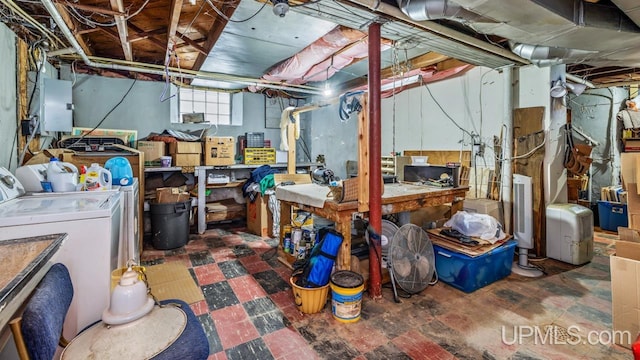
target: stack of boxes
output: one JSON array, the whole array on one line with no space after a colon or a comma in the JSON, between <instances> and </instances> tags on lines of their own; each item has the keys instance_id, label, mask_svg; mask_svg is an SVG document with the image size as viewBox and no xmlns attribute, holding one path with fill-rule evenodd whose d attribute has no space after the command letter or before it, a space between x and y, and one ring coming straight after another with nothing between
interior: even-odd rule
<instances>
[{"instance_id":1,"label":"stack of boxes","mask_svg":"<svg viewBox=\"0 0 640 360\"><path fill-rule=\"evenodd\" d=\"M172 157L172 162L175 166L186 167L190 167L201 166L202 142L191 142L179 141L175 142L169 143L169 152Z\"/></svg>"},{"instance_id":2,"label":"stack of boxes","mask_svg":"<svg viewBox=\"0 0 640 360\"><path fill-rule=\"evenodd\" d=\"M166 154L166 144L161 141L137 141L137 149L144 153L144 158L145 166L160 166L160 158Z\"/></svg>"},{"instance_id":3,"label":"stack of boxes","mask_svg":"<svg viewBox=\"0 0 640 360\"><path fill-rule=\"evenodd\" d=\"M612 297L612 320L614 333L620 336L613 336L614 342L629 349L640 331L640 197L638 186L639 177L637 172L640 167L640 153L626 152L621 154L621 170L624 188L627 192L628 220L628 228L622 227L618 229L620 240L615 243L616 253L610 257L611 285Z\"/></svg>"}]
</instances>

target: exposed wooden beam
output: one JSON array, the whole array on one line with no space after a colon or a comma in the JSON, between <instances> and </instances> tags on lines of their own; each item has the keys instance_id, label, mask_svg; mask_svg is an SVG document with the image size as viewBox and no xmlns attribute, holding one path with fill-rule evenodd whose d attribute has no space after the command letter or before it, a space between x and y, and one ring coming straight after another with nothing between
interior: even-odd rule
<instances>
[{"instance_id":1,"label":"exposed wooden beam","mask_svg":"<svg viewBox=\"0 0 640 360\"><path fill-rule=\"evenodd\" d=\"M593 69L593 71L585 75L590 80L594 80L602 78L619 76L623 75L627 75L634 72L634 68L621 68L607 68Z\"/></svg>"},{"instance_id":2,"label":"exposed wooden beam","mask_svg":"<svg viewBox=\"0 0 640 360\"><path fill-rule=\"evenodd\" d=\"M105 9L97 6L85 5L74 3L67 1L55 0L56 4L59 4L72 7L83 10L114 16L119 15L123 16L126 15L122 12L109 9Z\"/></svg>"},{"instance_id":3,"label":"exposed wooden beam","mask_svg":"<svg viewBox=\"0 0 640 360\"><path fill-rule=\"evenodd\" d=\"M183 0L171 0L171 7L169 19L169 23L167 37L166 54L167 59L173 49L174 51L175 40L174 38L176 34L182 8Z\"/></svg>"},{"instance_id":4,"label":"exposed wooden beam","mask_svg":"<svg viewBox=\"0 0 640 360\"><path fill-rule=\"evenodd\" d=\"M99 30L107 35L116 41L120 41L120 39L119 35L115 31L105 27L100 27Z\"/></svg>"},{"instance_id":5,"label":"exposed wooden beam","mask_svg":"<svg viewBox=\"0 0 640 360\"><path fill-rule=\"evenodd\" d=\"M79 30L73 32L74 35L82 35L91 33L95 32L100 31L100 29L96 27L97 28L91 28Z\"/></svg>"},{"instance_id":6,"label":"exposed wooden beam","mask_svg":"<svg viewBox=\"0 0 640 360\"><path fill-rule=\"evenodd\" d=\"M468 63L455 59L447 59L438 63L437 62L436 67L438 71L443 71L461 66L468 65L470 65Z\"/></svg>"},{"instance_id":7,"label":"exposed wooden beam","mask_svg":"<svg viewBox=\"0 0 640 360\"><path fill-rule=\"evenodd\" d=\"M121 44L124 55L125 60L129 61L133 60L131 45L128 39L128 32L127 21L124 15L115 15L114 17L116 25L118 32L119 40ZM110 0L110 4L113 11L124 13L125 11L123 3L123 0Z\"/></svg>"},{"instance_id":8,"label":"exposed wooden beam","mask_svg":"<svg viewBox=\"0 0 640 360\"><path fill-rule=\"evenodd\" d=\"M182 40L189 45L202 54L207 55L208 55L207 51L195 41L191 39L187 36L177 31L176 32L176 33L180 38Z\"/></svg>"},{"instance_id":9,"label":"exposed wooden beam","mask_svg":"<svg viewBox=\"0 0 640 360\"><path fill-rule=\"evenodd\" d=\"M130 34L129 38L129 42L133 42L141 40L144 40L150 37L158 35L163 35L167 32L166 28L162 27L154 30L146 31L135 31L134 34ZM133 30L131 22L130 21L129 26L130 27L132 31Z\"/></svg>"},{"instance_id":10,"label":"exposed wooden beam","mask_svg":"<svg viewBox=\"0 0 640 360\"><path fill-rule=\"evenodd\" d=\"M431 66L451 59L447 56L433 52L429 52L427 53L408 60L411 66L409 70ZM340 91L355 88L368 84L368 80L366 76L364 76L346 82L339 85ZM388 67L381 70L381 79L385 79L393 76L393 67Z\"/></svg>"},{"instance_id":11,"label":"exposed wooden beam","mask_svg":"<svg viewBox=\"0 0 640 360\"><path fill-rule=\"evenodd\" d=\"M158 47L163 50L165 50L165 44L161 41L151 36L145 39L147 40ZM138 27L133 23L129 21L129 27L133 32L138 33L144 33L145 31Z\"/></svg>"},{"instance_id":12,"label":"exposed wooden beam","mask_svg":"<svg viewBox=\"0 0 640 360\"><path fill-rule=\"evenodd\" d=\"M69 29L74 35L74 37L79 44L83 50L88 56L92 56L92 52L89 47L84 40L79 30L78 32L78 27L67 11L64 5L55 3L55 6L62 18L65 23Z\"/></svg>"},{"instance_id":13,"label":"exposed wooden beam","mask_svg":"<svg viewBox=\"0 0 640 360\"><path fill-rule=\"evenodd\" d=\"M202 47L205 49L207 54L209 53L219 38L227 23L227 20L219 16L213 22L211 27L208 32L205 36L206 40ZM221 11L225 16L227 18L231 18L239 4L241 0L234 0L227 4L223 5ZM200 53L194 63L192 70L199 70L207 57L207 55Z\"/></svg>"}]
</instances>

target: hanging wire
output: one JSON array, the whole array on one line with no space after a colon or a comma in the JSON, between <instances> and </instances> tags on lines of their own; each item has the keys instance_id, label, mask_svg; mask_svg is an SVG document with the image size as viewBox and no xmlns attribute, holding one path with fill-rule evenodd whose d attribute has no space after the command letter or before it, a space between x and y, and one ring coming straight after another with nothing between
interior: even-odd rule
<instances>
[{"instance_id":1,"label":"hanging wire","mask_svg":"<svg viewBox=\"0 0 640 360\"><path fill-rule=\"evenodd\" d=\"M83 15L73 4L68 1L65 1L64 5L66 5L72 15L77 20L85 24L90 26L111 27L117 25L117 21L104 22L100 22L90 18L96 15L106 18L111 18L114 16L93 12L88 15ZM132 14L123 16L123 20L127 21L131 19L137 15L146 7L150 0L145 0L143 4Z\"/></svg>"},{"instance_id":2,"label":"hanging wire","mask_svg":"<svg viewBox=\"0 0 640 360\"><path fill-rule=\"evenodd\" d=\"M73 143L67 146L68 149L74 146L84 139L87 136L100 127L102 124L114 110L120 106L124 101L133 88L137 81L137 75L138 74L134 73L134 79L131 85L121 98L104 116L91 130L81 135L80 138Z\"/></svg>"},{"instance_id":3,"label":"hanging wire","mask_svg":"<svg viewBox=\"0 0 640 360\"><path fill-rule=\"evenodd\" d=\"M267 1L263 2L262 6L253 14L246 18L241 20L234 20L225 15L222 11L215 6L211 0L205 0L218 15L224 19L229 22L236 23L242 23L250 20L259 14L265 7L267 3Z\"/></svg>"},{"instance_id":4,"label":"hanging wire","mask_svg":"<svg viewBox=\"0 0 640 360\"><path fill-rule=\"evenodd\" d=\"M476 135L468 131L460 126L444 109L434 96L431 91L427 83L425 83L424 86L427 90L430 96L437 106L446 117L460 130L464 133L468 135L473 139Z\"/></svg>"}]
</instances>

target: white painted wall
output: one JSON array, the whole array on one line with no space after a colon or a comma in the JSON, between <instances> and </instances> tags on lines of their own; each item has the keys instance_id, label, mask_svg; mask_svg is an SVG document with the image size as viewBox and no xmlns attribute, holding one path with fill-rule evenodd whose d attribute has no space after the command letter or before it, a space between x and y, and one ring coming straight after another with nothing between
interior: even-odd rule
<instances>
[{"instance_id":1,"label":"white painted wall","mask_svg":"<svg viewBox=\"0 0 640 360\"><path fill-rule=\"evenodd\" d=\"M0 147L0 167L8 168L11 171L15 170L17 162L17 141L16 134L17 128L17 103L16 96L17 92L16 77L16 38L14 33L2 23L0 23L0 55L0 132L1 136Z\"/></svg>"},{"instance_id":2,"label":"white painted wall","mask_svg":"<svg viewBox=\"0 0 640 360\"><path fill-rule=\"evenodd\" d=\"M484 157L478 159L478 166L494 167L494 154L492 150L493 136L499 136L503 118L503 76L498 71L482 67L476 67L461 76L408 90L390 98L384 99L382 103L382 118L383 128L382 151L383 155L406 150L471 150L471 140L469 135L459 128L465 129L469 133L480 135L482 142L487 144ZM438 102L444 111L438 108Z\"/></svg>"},{"instance_id":3,"label":"white painted wall","mask_svg":"<svg viewBox=\"0 0 640 360\"><path fill-rule=\"evenodd\" d=\"M280 129L265 129L265 100L263 94L242 93L242 102L243 126L214 126L195 124L180 124L172 123L171 119L177 117L177 97L164 101L160 101L160 97L164 89L165 84L161 82L143 81L137 80L132 90L118 107L107 117L99 127L109 129L134 129L138 131L138 137L143 138L153 132L160 133L166 129L191 130L207 128L208 135L215 136L235 136L242 135L246 132L264 132L265 138L271 140L272 146L277 147L280 140ZM74 115L74 126L81 127L94 127L122 98L134 81L130 79L120 79L86 75L74 75L67 71L61 71L61 77L76 81L73 88L73 97L75 106ZM176 88L172 84L170 94L176 94Z\"/></svg>"},{"instance_id":4,"label":"white painted wall","mask_svg":"<svg viewBox=\"0 0 640 360\"><path fill-rule=\"evenodd\" d=\"M593 161L591 168L592 185L590 191L590 200L594 203L600 199L600 187L621 184L620 175L620 156L617 142L620 135L619 131L622 127L616 118L618 111L624 106L624 102L629 96L629 90L621 87L604 89L589 89L579 96L568 96L569 101L567 105L572 111L572 122L574 129L580 129L588 136L599 143L592 150L591 157ZM579 134L574 133L574 142L586 144L587 140Z\"/></svg>"}]
</instances>

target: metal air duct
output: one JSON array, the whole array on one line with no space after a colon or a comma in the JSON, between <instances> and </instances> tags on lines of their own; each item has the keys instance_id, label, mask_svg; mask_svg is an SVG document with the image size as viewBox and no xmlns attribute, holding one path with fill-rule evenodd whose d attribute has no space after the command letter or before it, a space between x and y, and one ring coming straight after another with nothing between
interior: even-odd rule
<instances>
[{"instance_id":1,"label":"metal air duct","mask_svg":"<svg viewBox=\"0 0 640 360\"><path fill-rule=\"evenodd\" d=\"M398 5L403 13L413 20L420 21L442 19L447 19L462 22L470 22L478 20L483 17L462 7L458 4L452 1L446 0L397 0Z\"/></svg>"}]
</instances>

